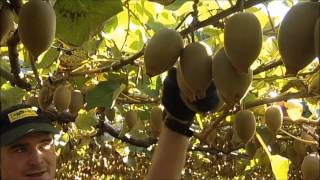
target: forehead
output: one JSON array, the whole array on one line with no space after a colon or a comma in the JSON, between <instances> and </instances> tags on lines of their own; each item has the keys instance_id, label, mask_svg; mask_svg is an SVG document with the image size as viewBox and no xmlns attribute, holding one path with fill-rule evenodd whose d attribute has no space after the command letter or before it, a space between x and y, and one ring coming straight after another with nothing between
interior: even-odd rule
<instances>
[{"instance_id":1,"label":"forehead","mask_svg":"<svg viewBox=\"0 0 320 180\"><path fill-rule=\"evenodd\" d=\"M45 132L31 132L33 133L29 133L18 140L14 143L9 145L9 146L17 144L30 144L40 142L46 139L50 139L52 138L52 134Z\"/></svg>"}]
</instances>

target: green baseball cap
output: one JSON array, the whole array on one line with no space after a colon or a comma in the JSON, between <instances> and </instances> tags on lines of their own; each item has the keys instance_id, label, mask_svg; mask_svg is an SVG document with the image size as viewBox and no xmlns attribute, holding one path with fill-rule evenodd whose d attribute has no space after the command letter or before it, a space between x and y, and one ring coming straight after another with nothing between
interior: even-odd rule
<instances>
[{"instance_id":1,"label":"green baseball cap","mask_svg":"<svg viewBox=\"0 0 320 180\"><path fill-rule=\"evenodd\" d=\"M46 132L54 134L58 134L60 132L52 125L52 121L42 112L40 108L28 105L20 104L11 107L1 112L0 117L0 134L1 138L0 145L1 147L7 145L11 144L15 142L21 138L29 133L34 132Z\"/></svg>"}]
</instances>

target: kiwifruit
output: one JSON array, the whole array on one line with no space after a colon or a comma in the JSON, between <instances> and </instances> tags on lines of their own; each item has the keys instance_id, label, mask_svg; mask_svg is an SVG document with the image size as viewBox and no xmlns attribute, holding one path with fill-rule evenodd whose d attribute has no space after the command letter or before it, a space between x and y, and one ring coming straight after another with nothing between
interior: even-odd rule
<instances>
[{"instance_id":1,"label":"kiwifruit","mask_svg":"<svg viewBox=\"0 0 320 180\"><path fill-rule=\"evenodd\" d=\"M320 58L320 18L319 16L315 25L314 36L315 48L316 54L319 60Z\"/></svg>"},{"instance_id":2,"label":"kiwifruit","mask_svg":"<svg viewBox=\"0 0 320 180\"><path fill-rule=\"evenodd\" d=\"M71 101L71 91L66 87L62 85L60 85L55 89L53 97L53 102L57 110L62 111L66 111L64 110L68 109L69 105Z\"/></svg>"},{"instance_id":3,"label":"kiwifruit","mask_svg":"<svg viewBox=\"0 0 320 180\"><path fill-rule=\"evenodd\" d=\"M211 69L212 57L211 58L212 53L210 47L209 47L203 43L195 42L190 44L185 47L181 56L180 62L179 62L183 78L184 78L185 82L190 88L193 94L194 99L191 101L196 101L197 99L201 99L205 97L206 91L210 85L212 81Z\"/></svg>"},{"instance_id":4,"label":"kiwifruit","mask_svg":"<svg viewBox=\"0 0 320 180\"><path fill-rule=\"evenodd\" d=\"M128 127L129 131L135 126L138 121L138 115L136 111L132 110L131 110L127 112L126 112L125 116L125 120Z\"/></svg>"},{"instance_id":5,"label":"kiwifruit","mask_svg":"<svg viewBox=\"0 0 320 180\"><path fill-rule=\"evenodd\" d=\"M279 29L278 41L279 51L281 55L283 63L284 63L287 71L286 73L295 75L300 70L310 63L315 58L314 37L314 27L320 12L319 8L320 4L319 2L301 2L291 7L283 19Z\"/></svg>"},{"instance_id":6,"label":"kiwifruit","mask_svg":"<svg viewBox=\"0 0 320 180\"><path fill-rule=\"evenodd\" d=\"M271 106L269 107L268 107L265 113L265 122L268 128L269 128L275 135L280 128L281 128L283 120L283 114L281 108L278 106Z\"/></svg>"},{"instance_id":7,"label":"kiwifruit","mask_svg":"<svg viewBox=\"0 0 320 180\"><path fill-rule=\"evenodd\" d=\"M83 97L82 93L78 90L73 90L71 93L71 100L69 106L69 111L74 114L75 114L82 108L84 103L83 101Z\"/></svg>"},{"instance_id":8,"label":"kiwifruit","mask_svg":"<svg viewBox=\"0 0 320 180\"><path fill-rule=\"evenodd\" d=\"M252 139L255 133L256 129L256 122L254 114L251 111L247 110L240 110L242 111L238 111L235 115L235 117L233 125L235 133L237 133L238 137L242 140L242 142L246 144L248 142Z\"/></svg>"},{"instance_id":9,"label":"kiwifruit","mask_svg":"<svg viewBox=\"0 0 320 180\"><path fill-rule=\"evenodd\" d=\"M225 102L230 105L234 105L236 103L240 102L240 101L246 94L251 84L252 80L252 71L250 68L249 73L239 73L232 65L229 60L230 58L227 57L224 48L220 48L216 53L213 58L212 65L212 74L213 80L218 90L220 95Z\"/></svg>"},{"instance_id":10,"label":"kiwifruit","mask_svg":"<svg viewBox=\"0 0 320 180\"><path fill-rule=\"evenodd\" d=\"M37 107L39 107L38 97L34 96L30 96L26 101L26 104Z\"/></svg>"},{"instance_id":11,"label":"kiwifruit","mask_svg":"<svg viewBox=\"0 0 320 180\"><path fill-rule=\"evenodd\" d=\"M316 95L320 95L320 74L319 72L315 74L314 74L311 79L311 81L308 86L308 92Z\"/></svg>"},{"instance_id":12,"label":"kiwifruit","mask_svg":"<svg viewBox=\"0 0 320 180\"><path fill-rule=\"evenodd\" d=\"M14 24L13 18L13 14L11 10L4 5L3 5L0 10L0 42L2 42L3 38L9 33Z\"/></svg>"},{"instance_id":13,"label":"kiwifruit","mask_svg":"<svg viewBox=\"0 0 320 180\"><path fill-rule=\"evenodd\" d=\"M182 74L180 65L179 63L177 64L176 73L177 83L180 91L180 95L182 96L189 101L194 101L196 100L196 96L195 98L194 95L191 89L187 83L186 83L184 78Z\"/></svg>"},{"instance_id":14,"label":"kiwifruit","mask_svg":"<svg viewBox=\"0 0 320 180\"><path fill-rule=\"evenodd\" d=\"M308 180L315 180L319 178L320 176L319 170L320 168L320 159L319 154L313 153L306 156L305 157L301 165L301 170L303 175L303 179Z\"/></svg>"},{"instance_id":15,"label":"kiwifruit","mask_svg":"<svg viewBox=\"0 0 320 180\"><path fill-rule=\"evenodd\" d=\"M147 74L151 77L162 73L170 69L175 63L178 59L180 55L183 48L183 40L180 34L180 33L175 30L166 28L163 28L155 33L148 44L147 45L144 52L144 61L146 69L146 74Z\"/></svg>"},{"instance_id":16,"label":"kiwifruit","mask_svg":"<svg viewBox=\"0 0 320 180\"><path fill-rule=\"evenodd\" d=\"M235 14L226 20L224 31L224 48L227 56L228 56L231 63L237 70L239 72L244 73L248 73L248 70L255 59L259 56L262 46L262 31L260 23L258 19L254 14L246 12L241 12Z\"/></svg>"},{"instance_id":17,"label":"kiwifruit","mask_svg":"<svg viewBox=\"0 0 320 180\"><path fill-rule=\"evenodd\" d=\"M150 120L150 129L153 136L154 137L159 137L160 134L163 126L162 113L162 111L160 107L154 107L151 109Z\"/></svg>"},{"instance_id":18,"label":"kiwifruit","mask_svg":"<svg viewBox=\"0 0 320 180\"><path fill-rule=\"evenodd\" d=\"M23 5L20 10L19 14L18 33L22 43L31 53L34 57L38 57L42 53L49 48L55 36L56 26L56 16L54 10L49 2L44 1L40 0L31 0Z\"/></svg>"},{"instance_id":19,"label":"kiwifruit","mask_svg":"<svg viewBox=\"0 0 320 180\"><path fill-rule=\"evenodd\" d=\"M39 105L42 110L46 110L50 105L52 102L53 97L53 93L51 89L49 87L45 86L41 88L39 93L38 96L38 101Z\"/></svg>"}]
</instances>

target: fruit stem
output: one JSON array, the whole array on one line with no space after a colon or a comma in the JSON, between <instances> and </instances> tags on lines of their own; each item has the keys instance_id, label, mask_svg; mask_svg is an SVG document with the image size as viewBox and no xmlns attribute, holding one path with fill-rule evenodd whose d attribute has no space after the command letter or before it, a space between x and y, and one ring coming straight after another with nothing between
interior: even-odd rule
<instances>
[{"instance_id":1,"label":"fruit stem","mask_svg":"<svg viewBox=\"0 0 320 180\"><path fill-rule=\"evenodd\" d=\"M318 142L316 141L311 141L302 139L293 135L286 131L281 128L280 131L297 140L304 143L314 144L318 145Z\"/></svg>"},{"instance_id":2,"label":"fruit stem","mask_svg":"<svg viewBox=\"0 0 320 180\"><path fill-rule=\"evenodd\" d=\"M37 82L39 87L41 88L42 86L41 80L39 76L39 74L36 68L35 63L37 59L37 57L34 57L29 51L29 58L31 66L35 76Z\"/></svg>"}]
</instances>

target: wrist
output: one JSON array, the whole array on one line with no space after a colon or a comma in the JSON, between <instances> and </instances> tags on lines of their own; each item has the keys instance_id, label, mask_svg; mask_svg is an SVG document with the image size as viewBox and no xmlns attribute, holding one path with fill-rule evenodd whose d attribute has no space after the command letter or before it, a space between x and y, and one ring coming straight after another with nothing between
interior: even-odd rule
<instances>
[{"instance_id":1,"label":"wrist","mask_svg":"<svg viewBox=\"0 0 320 180\"><path fill-rule=\"evenodd\" d=\"M187 137L191 137L193 135L193 131L192 131L189 129L192 123L192 118L191 120L187 120L176 118L176 117L171 115L168 111L165 110L165 117L164 115L165 123L166 127L175 132L185 136Z\"/></svg>"}]
</instances>

